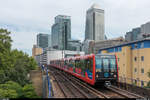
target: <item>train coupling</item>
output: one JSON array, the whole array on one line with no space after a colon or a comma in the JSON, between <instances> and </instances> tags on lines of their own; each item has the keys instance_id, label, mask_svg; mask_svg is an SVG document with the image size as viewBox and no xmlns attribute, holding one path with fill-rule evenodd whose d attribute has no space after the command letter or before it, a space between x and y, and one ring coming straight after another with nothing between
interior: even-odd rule
<instances>
[{"instance_id":1,"label":"train coupling","mask_svg":"<svg viewBox=\"0 0 150 100\"><path fill-rule=\"evenodd\" d=\"M109 81L105 81L105 86L107 87L111 86L111 82Z\"/></svg>"}]
</instances>

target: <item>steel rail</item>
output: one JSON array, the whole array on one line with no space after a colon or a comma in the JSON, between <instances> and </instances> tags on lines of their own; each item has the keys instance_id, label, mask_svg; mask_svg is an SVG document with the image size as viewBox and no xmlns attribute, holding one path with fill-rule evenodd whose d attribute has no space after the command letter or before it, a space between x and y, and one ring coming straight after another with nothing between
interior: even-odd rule
<instances>
[{"instance_id":1,"label":"steel rail","mask_svg":"<svg viewBox=\"0 0 150 100\"><path fill-rule=\"evenodd\" d=\"M71 81L63 75L61 73L61 76L65 79L74 87L86 98L92 98L84 92ZM60 73L59 72L59 74L60 74Z\"/></svg>"},{"instance_id":2,"label":"steel rail","mask_svg":"<svg viewBox=\"0 0 150 100\"><path fill-rule=\"evenodd\" d=\"M134 93L129 92L125 90L118 88L114 86L111 86L106 88L110 89L115 92L119 93L119 94L124 96L128 98L140 98L144 99L144 97L136 94ZM118 90L118 91L117 92L117 90Z\"/></svg>"},{"instance_id":3,"label":"steel rail","mask_svg":"<svg viewBox=\"0 0 150 100\"><path fill-rule=\"evenodd\" d=\"M86 89L93 94L100 98L110 98L110 97L99 91L95 89L83 82L79 80L78 79L71 76L71 77L72 78L68 77L68 75L65 76L71 79L71 80L75 82L79 85Z\"/></svg>"},{"instance_id":4,"label":"steel rail","mask_svg":"<svg viewBox=\"0 0 150 100\"><path fill-rule=\"evenodd\" d=\"M54 74L53 76L55 79L60 89L64 95L65 97L69 98L67 95L67 94L62 86Z\"/></svg>"}]
</instances>

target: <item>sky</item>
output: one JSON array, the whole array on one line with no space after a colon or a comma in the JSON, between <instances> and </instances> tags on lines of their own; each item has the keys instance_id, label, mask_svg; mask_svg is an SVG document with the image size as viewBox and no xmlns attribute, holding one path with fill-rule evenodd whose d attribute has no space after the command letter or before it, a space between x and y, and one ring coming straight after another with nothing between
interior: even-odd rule
<instances>
[{"instance_id":1,"label":"sky","mask_svg":"<svg viewBox=\"0 0 150 100\"><path fill-rule=\"evenodd\" d=\"M0 0L0 28L4 28L11 32L11 36L13 41L12 46L13 50L14 49L22 50L27 53L31 56L32 54L32 50L33 44L36 44L36 35L39 33L51 34L51 27L54 23L54 17L58 15L66 15L71 16L71 34L73 39L78 39L82 41L84 40L85 27L86 11L95 3L97 3L100 7L102 9L105 11L105 33L106 35L109 39L114 38L125 35L125 33L132 30L132 28L140 27L140 25L150 21L150 15L149 11L150 5L150 0Z\"/></svg>"}]
</instances>

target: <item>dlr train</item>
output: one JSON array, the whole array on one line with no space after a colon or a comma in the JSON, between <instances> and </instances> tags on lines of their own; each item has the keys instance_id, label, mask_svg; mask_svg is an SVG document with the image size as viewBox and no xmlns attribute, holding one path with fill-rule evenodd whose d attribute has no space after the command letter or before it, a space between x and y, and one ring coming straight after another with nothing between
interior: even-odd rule
<instances>
[{"instance_id":1,"label":"dlr train","mask_svg":"<svg viewBox=\"0 0 150 100\"><path fill-rule=\"evenodd\" d=\"M50 61L50 65L56 68L64 71L71 74L76 77L91 85L96 85L97 83L102 85L107 84L105 85L115 82L119 81L118 80L118 67L116 55L100 54L89 54L91 55L79 56L74 57L70 58L66 58L57 60Z\"/></svg>"}]
</instances>

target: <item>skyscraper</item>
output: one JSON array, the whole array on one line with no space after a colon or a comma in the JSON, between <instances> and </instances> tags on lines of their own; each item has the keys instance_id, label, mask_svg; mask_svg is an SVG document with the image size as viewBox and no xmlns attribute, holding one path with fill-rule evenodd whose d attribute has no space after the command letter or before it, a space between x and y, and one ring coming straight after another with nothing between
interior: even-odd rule
<instances>
[{"instance_id":1,"label":"skyscraper","mask_svg":"<svg viewBox=\"0 0 150 100\"><path fill-rule=\"evenodd\" d=\"M52 35L52 47L56 49L63 50L67 50L68 42L70 39L71 41L71 20L70 16L63 15L59 15L55 17L55 22L52 27L52 33L51 31Z\"/></svg>"},{"instance_id":2,"label":"skyscraper","mask_svg":"<svg viewBox=\"0 0 150 100\"><path fill-rule=\"evenodd\" d=\"M141 33L146 34L150 34L150 22L146 22L148 23L141 25Z\"/></svg>"},{"instance_id":3,"label":"skyscraper","mask_svg":"<svg viewBox=\"0 0 150 100\"><path fill-rule=\"evenodd\" d=\"M43 34L41 33L37 35L37 46L43 48L43 49L51 46L50 40L51 38L49 34Z\"/></svg>"},{"instance_id":4,"label":"skyscraper","mask_svg":"<svg viewBox=\"0 0 150 100\"><path fill-rule=\"evenodd\" d=\"M85 35L85 40L93 40L97 41L101 40L105 40L104 29L104 10L100 9L99 5L95 4L93 4L90 9L87 10L86 15L86 20Z\"/></svg>"}]
</instances>

